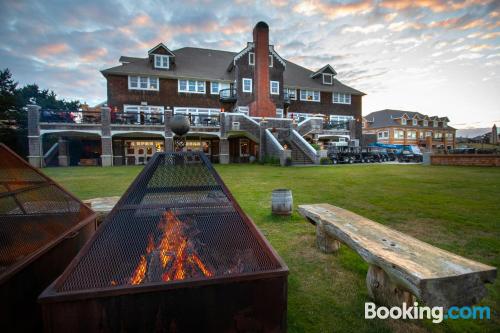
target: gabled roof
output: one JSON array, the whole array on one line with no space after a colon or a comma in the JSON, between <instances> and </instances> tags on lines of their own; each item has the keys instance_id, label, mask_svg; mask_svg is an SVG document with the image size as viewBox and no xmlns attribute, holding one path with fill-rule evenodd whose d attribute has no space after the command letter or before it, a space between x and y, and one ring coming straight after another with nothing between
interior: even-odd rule
<instances>
[{"instance_id":1,"label":"gabled roof","mask_svg":"<svg viewBox=\"0 0 500 333\"><path fill-rule=\"evenodd\" d=\"M389 126L393 126L400 125L395 121L401 118L406 115L409 119L416 118L421 120L425 120L429 116L414 111L410 111L387 109L378 111L372 112L363 117L370 123L370 128L380 128ZM444 119L444 118L448 119L446 116L440 119ZM448 126L447 128L454 129Z\"/></svg>"},{"instance_id":2,"label":"gabled roof","mask_svg":"<svg viewBox=\"0 0 500 333\"><path fill-rule=\"evenodd\" d=\"M218 50L189 47L182 48L172 51L176 56L175 66L168 70L160 70L153 68L148 58L139 58L122 56L120 59L121 65L102 70L101 72L104 76L109 75L149 75L164 78L188 78L206 80L234 81L234 73L228 72L228 64L233 64L234 58L244 52L248 52L251 48L247 50L251 43L249 43L245 49L238 53ZM277 54L271 44L270 51L279 61L283 61L285 66L284 77L284 86L288 88L305 89L344 93L355 95L365 95L364 93L348 86L333 78L333 85L323 85L320 81L311 79L310 75L315 72L284 59Z\"/></svg>"},{"instance_id":3,"label":"gabled roof","mask_svg":"<svg viewBox=\"0 0 500 333\"><path fill-rule=\"evenodd\" d=\"M243 56L254 49L254 43L252 42L247 42L247 46L242 50L238 53L235 56L233 60L229 65L227 70L230 71L234 68L235 65L237 60L238 60ZM286 67L286 61L274 50L274 46L273 45L269 45L269 52L280 62L281 62L284 67Z\"/></svg>"},{"instance_id":4,"label":"gabled roof","mask_svg":"<svg viewBox=\"0 0 500 333\"><path fill-rule=\"evenodd\" d=\"M167 46L162 43L160 43L154 47L150 50L148 51L148 55L155 54L154 52L160 48L162 48L166 51L172 56L175 57L175 54L167 48Z\"/></svg>"},{"instance_id":5,"label":"gabled roof","mask_svg":"<svg viewBox=\"0 0 500 333\"><path fill-rule=\"evenodd\" d=\"M328 64L323 67L315 72L311 74L311 78L314 78L325 72L325 70L329 70L330 72L329 74L337 75L337 72Z\"/></svg>"}]
</instances>

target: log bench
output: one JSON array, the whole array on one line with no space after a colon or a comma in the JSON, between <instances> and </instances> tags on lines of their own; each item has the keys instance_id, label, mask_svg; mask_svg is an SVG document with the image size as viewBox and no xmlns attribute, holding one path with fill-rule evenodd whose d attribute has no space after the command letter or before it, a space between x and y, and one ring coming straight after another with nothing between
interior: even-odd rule
<instances>
[{"instance_id":1,"label":"log bench","mask_svg":"<svg viewBox=\"0 0 500 333\"><path fill-rule=\"evenodd\" d=\"M342 243L356 251L369 265L366 281L369 294L376 302L390 306L401 306L403 302L413 304L415 298L429 306L441 306L445 308L477 304L487 293L485 283L492 283L496 277L496 268L473 261L438 248L344 209L327 204L314 204L298 206L300 214L316 226L316 243L321 251L328 253L337 251Z\"/></svg>"}]
</instances>

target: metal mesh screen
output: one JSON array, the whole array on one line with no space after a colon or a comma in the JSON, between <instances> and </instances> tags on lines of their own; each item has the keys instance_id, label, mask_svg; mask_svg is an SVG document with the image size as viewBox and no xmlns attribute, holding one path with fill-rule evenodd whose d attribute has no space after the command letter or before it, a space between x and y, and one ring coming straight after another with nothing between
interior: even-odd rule
<instances>
[{"instance_id":1,"label":"metal mesh screen","mask_svg":"<svg viewBox=\"0 0 500 333\"><path fill-rule=\"evenodd\" d=\"M92 214L91 210L57 186L48 178L39 173L1 143L0 146L0 276L13 266L27 260L33 253L40 250L84 219Z\"/></svg>"},{"instance_id":2,"label":"metal mesh screen","mask_svg":"<svg viewBox=\"0 0 500 333\"><path fill-rule=\"evenodd\" d=\"M250 223L236 207L225 187L216 175L215 171L204 156L196 153L163 153L155 155L128 190L101 227L101 231L84 252L76 265L58 286L57 291L68 291L156 283L165 283L182 280L195 280L276 269L281 266L251 228Z\"/></svg>"}]
</instances>

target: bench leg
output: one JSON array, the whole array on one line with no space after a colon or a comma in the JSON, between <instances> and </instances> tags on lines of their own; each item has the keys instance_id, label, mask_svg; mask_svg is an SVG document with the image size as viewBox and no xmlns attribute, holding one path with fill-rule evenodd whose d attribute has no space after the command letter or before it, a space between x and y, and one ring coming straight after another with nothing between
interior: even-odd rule
<instances>
[{"instance_id":1,"label":"bench leg","mask_svg":"<svg viewBox=\"0 0 500 333\"><path fill-rule=\"evenodd\" d=\"M415 297L409 292L396 285L382 269L374 265L370 265L367 275L366 280L369 295L379 304L387 306L400 306L404 303L411 304L415 301Z\"/></svg>"},{"instance_id":2,"label":"bench leg","mask_svg":"<svg viewBox=\"0 0 500 333\"><path fill-rule=\"evenodd\" d=\"M321 223L316 224L316 243L318 247L322 252L327 253L332 253L337 251L340 247L340 242L328 234Z\"/></svg>"}]
</instances>

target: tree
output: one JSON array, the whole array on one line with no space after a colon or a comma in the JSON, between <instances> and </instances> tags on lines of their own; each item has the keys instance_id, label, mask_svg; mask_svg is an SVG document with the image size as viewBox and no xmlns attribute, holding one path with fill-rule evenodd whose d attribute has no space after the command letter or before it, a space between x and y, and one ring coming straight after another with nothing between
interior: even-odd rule
<instances>
[{"instance_id":1,"label":"tree","mask_svg":"<svg viewBox=\"0 0 500 333\"><path fill-rule=\"evenodd\" d=\"M33 98L37 104L44 109L73 110L77 109L80 105L79 100L68 101L57 98L57 94L53 91L47 89L41 90L39 86L35 83L26 85L18 89L18 83L13 80L12 75L9 69L5 69L0 72L0 141L8 145L22 156L26 156L27 148L27 113L25 109L26 105L30 104Z\"/></svg>"}]
</instances>

